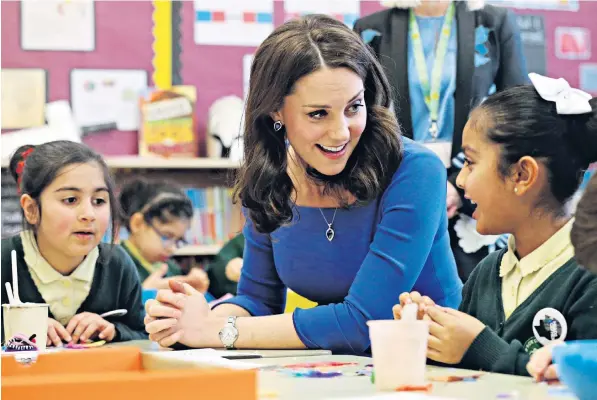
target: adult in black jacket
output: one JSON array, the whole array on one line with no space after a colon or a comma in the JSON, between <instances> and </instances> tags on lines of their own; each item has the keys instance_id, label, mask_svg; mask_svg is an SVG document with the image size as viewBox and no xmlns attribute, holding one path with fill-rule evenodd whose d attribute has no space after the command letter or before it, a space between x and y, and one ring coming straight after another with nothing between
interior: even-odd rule
<instances>
[{"instance_id":1,"label":"adult in black jacket","mask_svg":"<svg viewBox=\"0 0 597 400\"><path fill-rule=\"evenodd\" d=\"M391 8L364 17L356 21L354 28L371 47L379 58L395 91L395 111L405 136L427 144L441 157L448 170L448 208L451 242L461 278L464 282L472 270L488 253L487 239L476 236L474 226L466 216L472 214L474 206L463 198L463 191L456 189L455 180L462 165L459 155L462 141L462 132L471 109L480 103L489 93L528 82L525 62L521 42L514 15L505 8L484 5L482 1L453 2L400 0L383 2ZM437 137L432 136L433 115L424 95L429 95L431 103L434 91L438 94ZM423 70L417 67L417 53L423 55L427 70L428 92L420 78ZM441 85L434 88L433 71L436 62L441 65ZM462 218L460 232L467 229L473 233L457 235L454 226ZM441 54L443 35L445 39L445 56ZM463 249L458 242L463 240L468 242ZM417 32L414 32L411 14L415 22Z\"/></svg>"}]
</instances>

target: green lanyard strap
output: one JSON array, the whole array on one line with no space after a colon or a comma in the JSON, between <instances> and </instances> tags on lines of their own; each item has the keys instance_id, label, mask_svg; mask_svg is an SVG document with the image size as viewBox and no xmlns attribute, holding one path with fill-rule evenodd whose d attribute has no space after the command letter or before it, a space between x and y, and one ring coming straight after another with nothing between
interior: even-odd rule
<instances>
[{"instance_id":1,"label":"green lanyard strap","mask_svg":"<svg viewBox=\"0 0 597 400\"><path fill-rule=\"evenodd\" d=\"M437 123L439 114L439 110L441 82L444 61L447 50L450 37L455 10L453 2L447 10L436 47L435 56L431 74L431 84L430 86L424 51L418 25L414 11L411 9L409 18L409 31L412 42L416 67L424 96L424 100L429 110L431 121L429 131L434 140L438 137L439 131Z\"/></svg>"}]
</instances>

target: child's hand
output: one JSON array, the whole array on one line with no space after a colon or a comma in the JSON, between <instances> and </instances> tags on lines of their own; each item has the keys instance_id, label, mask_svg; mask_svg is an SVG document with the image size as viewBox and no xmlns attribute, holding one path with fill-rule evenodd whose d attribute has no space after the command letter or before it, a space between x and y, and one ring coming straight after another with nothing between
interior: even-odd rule
<instances>
[{"instance_id":1,"label":"child's hand","mask_svg":"<svg viewBox=\"0 0 597 400\"><path fill-rule=\"evenodd\" d=\"M403 307L407 304L413 303L418 305L417 319L420 320L424 319L428 320L429 319L426 315L426 311L427 307L436 306L433 300L427 296L421 296L421 294L415 291L410 293L404 292L399 297L400 304L394 306L393 309L394 319L398 320L402 318L402 311Z\"/></svg>"},{"instance_id":2,"label":"child's hand","mask_svg":"<svg viewBox=\"0 0 597 400\"><path fill-rule=\"evenodd\" d=\"M69 322L66 329L72 336L72 342L75 343L78 341L84 342L93 337L94 338L99 332L99 339L109 342L113 340L115 336L115 326L101 317L97 314L87 312L83 312L74 316Z\"/></svg>"},{"instance_id":3,"label":"child's hand","mask_svg":"<svg viewBox=\"0 0 597 400\"><path fill-rule=\"evenodd\" d=\"M530 375L538 381L547 380L553 380L558 379L558 376L555 364L552 364L552 353L554 347L563 343L562 341L557 341L536 351L531 357L529 362L526 367Z\"/></svg>"},{"instance_id":4,"label":"child's hand","mask_svg":"<svg viewBox=\"0 0 597 400\"><path fill-rule=\"evenodd\" d=\"M460 362L474 340L483 330L485 326L482 322L467 314L453 309L435 306L427 308L427 313L431 320L429 329L428 346L428 358L438 362L449 364L456 364Z\"/></svg>"},{"instance_id":5,"label":"child's hand","mask_svg":"<svg viewBox=\"0 0 597 400\"><path fill-rule=\"evenodd\" d=\"M243 264L243 258L237 257L229 261L225 268L225 274L228 279L233 282L239 282L242 268Z\"/></svg>"},{"instance_id":6,"label":"child's hand","mask_svg":"<svg viewBox=\"0 0 597 400\"><path fill-rule=\"evenodd\" d=\"M168 288L168 279L164 278L168 271L168 265L164 262L160 267L160 268L151 274L143 281L142 286L145 289L163 289Z\"/></svg>"},{"instance_id":7,"label":"child's hand","mask_svg":"<svg viewBox=\"0 0 597 400\"><path fill-rule=\"evenodd\" d=\"M209 279L206 272L202 269L198 268L192 268L187 275L179 278L184 282L187 283L191 286L198 291L202 293L207 293L210 283Z\"/></svg>"},{"instance_id":8,"label":"child's hand","mask_svg":"<svg viewBox=\"0 0 597 400\"><path fill-rule=\"evenodd\" d=\"M56 347L62 346L64 340L66 342L71 342L71 337L67 329L54 319L48 318L48 322L47 341L46 346L54 345Z\"/></svg>"}]
</instances>

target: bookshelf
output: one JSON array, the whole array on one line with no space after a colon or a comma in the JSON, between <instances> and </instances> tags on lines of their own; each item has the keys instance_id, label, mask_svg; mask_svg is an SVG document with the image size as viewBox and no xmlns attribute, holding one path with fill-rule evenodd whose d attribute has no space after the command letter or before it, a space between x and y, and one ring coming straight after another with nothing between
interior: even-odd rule
<instances>
[{"instance_id":1,"label":"bookshelf","mask_svg":"<svg viewBox=\"0 0 597 400\"><path fill-rule=\"evenodd\" d=\"M212 256L217 254L220 250L222 246L218 245L192 245L186 246L181 248L176 251L175 256Z\"/></svg>"}]
</instances>

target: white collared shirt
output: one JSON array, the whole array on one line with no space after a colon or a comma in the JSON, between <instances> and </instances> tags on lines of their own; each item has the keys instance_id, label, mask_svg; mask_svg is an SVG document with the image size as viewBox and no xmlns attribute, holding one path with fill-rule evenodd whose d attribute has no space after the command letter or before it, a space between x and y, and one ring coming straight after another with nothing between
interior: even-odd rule
<instances>
[{"instance_id":1,"label":"white collared shirt","mask_svg":"<svg viewBox=\"0 0 597 400\"><path fill-rule=\"evenodd\" d=\"M89 294L99 253L98 246L93 249L69 276L64 276L53 268L39 252L34 235L29 231L21 232L21 239L23 244L24 258L32 278L43 299L47 303L55 319L63 325L67 324L77 311Z\"/></svg>"}]
</instances>

